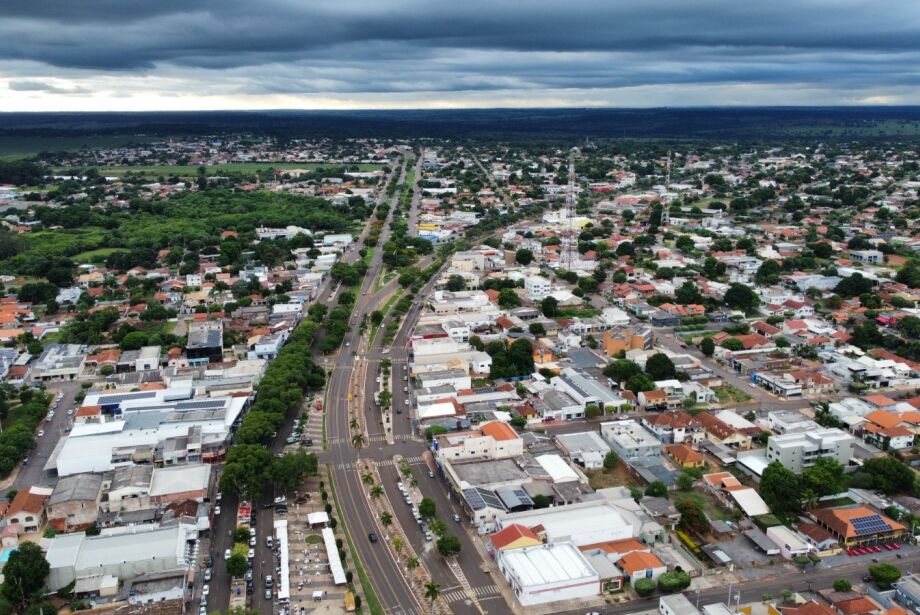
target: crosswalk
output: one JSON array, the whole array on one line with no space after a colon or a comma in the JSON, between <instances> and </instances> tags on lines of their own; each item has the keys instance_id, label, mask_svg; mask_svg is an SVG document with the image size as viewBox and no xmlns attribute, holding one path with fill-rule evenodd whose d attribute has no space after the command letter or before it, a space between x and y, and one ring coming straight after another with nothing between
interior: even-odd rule
<instances>
[{"instance_id":1,"label":"crosswalk","mask_svg":"<svg viewBox=\"0 0 920 615\"><path fill-rule=\"evenodd\" d=\"M366 437L366 442L375 443L384 443L388 441L384 434L374 434ZM327 439L328 445L333 445L351 443L351 438L337 437L331 437ZM400 441L402 442L415 440L411 434L398 434L393 437L394 441Z\"/></svg>"},{"instance_id":2,"label":"crosswalk","mask_svg":"<svg viewBox=\"0 0 920 615\"><path fill-rule=\"evenodd\" d=\"M376 461L370 461L370 463L376 467L391 467L396 465L392 459L386 459L388 460ZM425 464L424 460L420 455L415 457L411 457L403 458L411 465ZM339 470L345 470L353 468L355 464L354 462L344 462L335 464L335 468ZM366 459L364 463L368 462Z\"/></svg>"},{"instance_id":3,"label":"crosswalk","mask_svg":"<svg viewBox=\"0 0 920 615\"><path fill-rule=\"evenodd\" d=\"M500 594L499 593L497 586L493 584L491 585L483 586L474 588L473 591L477 598L486 598ZM462 589L457 589L440 594L448 602L457 602L467 600L469 595Z\"/></svg>"}]
</instances>

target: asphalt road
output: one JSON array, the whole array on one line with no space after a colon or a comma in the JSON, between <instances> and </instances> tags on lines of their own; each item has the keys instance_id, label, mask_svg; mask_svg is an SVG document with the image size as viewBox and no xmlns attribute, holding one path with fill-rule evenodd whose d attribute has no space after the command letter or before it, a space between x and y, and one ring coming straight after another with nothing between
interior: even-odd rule
<instances>
[{"instance_id":1,"label":"asphalt road","mask_svg":"<svg viewBox=\"0 0 920 615\"><path fill-rule=\"evenodd\" d=\"M36 446L28 456L28 465L21 466L17 475L8 489L20 491L35 485L44 485L53 486L58 481L44 472L44 467L58 442L64 434L73 417L67 414L68 410L75 410L78 405L75 400L75 396L81 389L81 382L62 381L47 384L47 391L55 396L59 391L63 393L63 397L55 412L54 418L50 420L43 420L36 432ZM38 437L38 431L43 431L44 435Z\"/></svg>"}]
</instances>

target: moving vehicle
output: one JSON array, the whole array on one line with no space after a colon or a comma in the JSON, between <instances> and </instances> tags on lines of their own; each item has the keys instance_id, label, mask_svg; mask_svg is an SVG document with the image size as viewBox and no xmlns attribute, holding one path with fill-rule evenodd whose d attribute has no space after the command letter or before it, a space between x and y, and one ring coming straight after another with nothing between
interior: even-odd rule
<instances>
[{"instance_id":1,"label":"moving vehicle","mask_svg":"<svg viewBox=\"0 0 920 615\"><path fill-rule=\"evenodd\" d=\"M264 596L265 600L271 600L272 598L272 590L270 589L266 589L264 593Z\"/></svg>"},{"instance_id":2,"label":"moving vehicle","mask_svg":"<svg viewBox=\"0 0 920 615\"><path fill-rule=\"evenodd\" d=\"M266 546L271 549L273 546L273 538L272 536L268 536L267 538L266 536Z\"/></svg>"},{"instance_id":3,"label":"moving vehicle","mask_svg":"<svg viewBox=\"0 0 920 615\"><path fill-rule=\"evenodd\" d=\"M45 432L43 431L45 430L40 430L37 432L37 436L39 437L43 437Z\"/></svg>"},{"instance_id":4,"label":"moving vehicle","mask_svg":"<svg viewBox=\"0 0 920 615\"><path fill-rule=\"evenodd\" d=\"M374 543L378 542L378 538L376 534L373 532L368 533L368 538L371 543Z\"/></svg>"},{"instance_id":5,"label":"moving vehicle","mask_svg":"<svg viewBox=\"0 0 920 615\"><path fill-rule=\"evenodd\" d=\"M458 523L462 522L461 521L461 518L459 514L454 513L453 516L453 520Z\"/></svg>"},{"instance_id":6,"label":"moving vehicle","mask_svg":"<svg viewBox=\"0 0 920 615\"><path fill-rule=\"evenodd\" d=\"M429 470L428 473L429 478L433 478L435 477L435 473L433 471Z\"/></svg>"}]
</instances>

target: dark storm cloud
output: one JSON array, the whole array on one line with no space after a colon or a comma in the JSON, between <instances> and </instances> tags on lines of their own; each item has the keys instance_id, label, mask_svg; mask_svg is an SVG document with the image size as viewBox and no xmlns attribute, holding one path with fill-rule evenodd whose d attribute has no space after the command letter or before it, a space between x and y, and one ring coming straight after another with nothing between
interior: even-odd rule
<instances>
[{"instance_id":1,"label":"dark storm cloud","mask_svg":"<svg viewBox=\"0 0 920 615\"><path fill-rule=\"evenodd\" d=\"M81 2L0 0L0 60L35 61L58 69L100 72L137 71L178 76L189 73L238 93L382 92L618 88L646 85L732 83L822 85L841 89L871 87L879 84L916 85L920 79L920 11L912 1L784 0L751 3L662 0L607 1L595 0L504 2L447 2L407 0L268 1L212 0L86 0Z\"/></svg>"}]
</instances>

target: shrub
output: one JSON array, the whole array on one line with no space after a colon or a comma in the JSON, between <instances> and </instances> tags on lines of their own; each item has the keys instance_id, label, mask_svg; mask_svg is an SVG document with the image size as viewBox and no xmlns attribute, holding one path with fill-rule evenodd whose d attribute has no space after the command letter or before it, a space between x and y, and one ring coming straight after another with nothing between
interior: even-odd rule
<instances>
[{"instance_id":1,"label":"shrub","mask_svg":"<svg viewBox=\"0 0 920 615\"><path fill-rule=\"evenodd\" d=\"M652 594L656 588L655 582L650 579L643 578L638 580L633 584L633 588L640 597L646 597Z\"/></svg>"}]
</instances>

